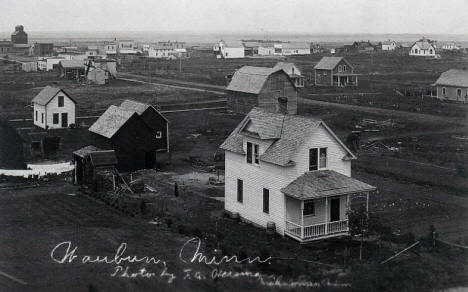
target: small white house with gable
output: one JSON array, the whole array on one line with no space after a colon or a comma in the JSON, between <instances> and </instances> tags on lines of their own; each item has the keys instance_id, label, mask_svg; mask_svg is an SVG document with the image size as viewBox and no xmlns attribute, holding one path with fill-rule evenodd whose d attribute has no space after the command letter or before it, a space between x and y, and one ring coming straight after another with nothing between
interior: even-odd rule
<instances>
[{"instance_id":1,"label":"small white house with gable","mask_svg":"<svg viewBox=\"0 0 468 292\"><path fill-rule=\"evenodd\" d=\"M396 49L397 47L397 43L393 40L389 40L382 42L381 47L381 49L384 51L392 51Z\"/></svg>"},{"instance_id":2,"label":"small white house with gable","mask_svg":"<svg viewBox=\"0 0 468 292\"><path fill-rule=\"evenodd\" d=\"M34 125L44 129L51 129L68 128L71 124L75 124L76 101L71 98L69 94L62 89L50 86L46 86L33 98L32 102L34 110L33 117Z\"/></svg>"},{"instance_id":3,"label":"small white house with gable","mask_svg":"<svg viewBox=\"0 0 468 292\"><path fill-rule=\"evenodd\" d=\"M303 116L266 112L258 108L253 108L220 147L225 150L225 209L231 213L237 213L242 219L263 227L274 224L277 233L289 236L301 242L324 238L348 234L348 209L363 197L367 207L369 193L375 191L375 187L351 178L351 160L356 159L354 155L322 120Z\"/></svg>"},{"instance_id":4,"label":"small white house with gable","mask_svg":"<svg viewBox=\"0 0 468 292\"><path fill-rule=\"evenodd\" d=\"M242 42L237 42L233 41L229 42L229 43L222 40L219 43L213 46L213 50L214 50L217 57L218 58L228 59L233 58L244 58L245 56L245 50L244 46Z\"/></svg>"},{"instance_id":5,"label":"small white house with gable","mask_svg":"<svg viewBox=\"0 0 468 292\"><path fill-rule=\"evenodd\" d=\"M415 42L412 46L409 53L410 56L415 56L432 57L436 57L436 49L434 45L426 39L425 40L424 38L419 41Z\"/></svg>"}]
</instances>

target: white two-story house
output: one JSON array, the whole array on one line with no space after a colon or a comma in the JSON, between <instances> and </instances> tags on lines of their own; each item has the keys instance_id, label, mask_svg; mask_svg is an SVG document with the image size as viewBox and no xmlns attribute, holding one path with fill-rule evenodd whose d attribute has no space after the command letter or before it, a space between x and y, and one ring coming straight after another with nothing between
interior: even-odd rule
<instances>
[{"instance_id":1,"label":"white two-story house","mask_svg":"<svg viewBox=\"0 0 468 292\"><path fill-rule=\"evenodd\" d=\"M51 129L66 128L75 123L76 101L69 96L63 89L49 86L45 86L33 99L32 102L34 110L33 117L34 125L44 129Z\"/></svg>"},{"instance_id":2,"label":"white two-story house","mask_svg":"<svg viewBox=\"0 0 468 292\"><path fill-rule=\"evenodd\" d=\"M351 178L351 161L357 157L348 149L322 120L308 117L267 112L254 107L220 147L225 150L225 209L231 213L237 213L242 219L263 227L274 222L277 233L295 238L301 242L335 236L348 234L348 213L351 203L365 203L368 208L369 193L375 191L375 187Z\"/></svg>"}]
</instances>

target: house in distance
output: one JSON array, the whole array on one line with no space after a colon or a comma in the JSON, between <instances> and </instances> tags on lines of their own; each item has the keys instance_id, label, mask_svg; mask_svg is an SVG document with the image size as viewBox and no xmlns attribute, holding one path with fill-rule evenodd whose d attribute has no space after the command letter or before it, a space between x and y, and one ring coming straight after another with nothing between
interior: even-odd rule
<instances>
[{"instance_id":1,"label":"house in distance","mask_svg":"<svg viewBox=\"0 0 468 292\"><path fill-rule=\"evenodd\" d=\"M296 87L296 88L300 88L304 87L304 76L301 74L301 70L293 63L279 62L272 68L275 69L281 69L286 72L294 83Z\"/></svg>"},{"instance_id":2,"label":"house in distance","mask_svg":"<svg viewBox=\"0 0 468 292\"><path fill-rule=\"evenodd\" d=\"M236 213L245 220L263 227L274 225L277 233L289 236L301 242L348 234L348 212L352 204L364 203L360 198L364 198L367 208L369 193L375 191L374 187L351 177L351 161L356 157L321 119L278 113L270 113L258 108L253 108L220 147L225 150L225 209L231 213Z\"/></svg>"},{"instance_id":3,"label":"house in distance","mask_svg":"<svg viewBox=\"0 0 468 292\"><path fill-rule=\"evenodd\" d=\"M422 39L414 43L411 47L409 54L411 56L433 57L436 57L436 49L432 42L425 38L422 38Z\"/></svg>"},{"instance_id":4,"label":"house in distance","mask_svg":"<svg viewBox=\"0 0 468 292\"><path fill-rule=\"evenodd\" d=\"M288 75L283 69L263 67L248 66L244 66L235 72L230 82L226 88L227 94L227 106L229 110L238 113L248 113L254 107L259 107L271 112L277 112L283 105L289 114L297 114L297 89L294 83Z\"/></svg>"},{"instance_id":5,"label":"house in distance","mask_svg":"<svg viewBox=\"0 0 468 292\"><path fill-rule=\"evenodd\" d=\"M354 74L354 67L345 58L341 57L324 57L314 66L315 76L315 86L331 86L335 87L358 86L358 74Z\"/></svg>"},{"instance_id":6,"label":"house in distance","mask_svg":"<svg viewBox=\"0 0 468 292\"><path fill-rule=\"evenodd\" d=\"M441 100L445 100L461 102L468 103L468 70L464 69L451 69L442 73L433 86L437 87L436 88L437 94L437 98Z\"/></svg>"},{"instance_id":7,"label":"house in distance","mask_svg":"<svg viewBox=\"0 0 468 292\"><path fill-rule=\"evenodd\" d=\"M34 125L44 129L55 129L66 128L75 123L76 105L76 101L66 92L61 88L46 86L33 98L32 102L34 110L33 117Z\"/></svg>"}]
</instances>

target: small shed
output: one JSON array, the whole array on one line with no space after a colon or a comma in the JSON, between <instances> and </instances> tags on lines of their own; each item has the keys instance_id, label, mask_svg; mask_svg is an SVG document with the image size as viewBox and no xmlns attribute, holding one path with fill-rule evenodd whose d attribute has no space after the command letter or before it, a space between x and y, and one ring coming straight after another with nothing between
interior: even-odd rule
<instances>
[{"instance_id":1,"label":"small shed","mask_svg":"<svg viewBox=\"0 0 468 292\"><path fill-rule=\"evenodd\" d=\"M100 150L96 147L91 145L82 148L73 152L73 161L75 166L74 175L74 183L82 185L83 184L90 184L94 182L97 170L107 169L109 170L113 170L117 164L117 159L114 150Z\"/></svg>"}]
</instances>

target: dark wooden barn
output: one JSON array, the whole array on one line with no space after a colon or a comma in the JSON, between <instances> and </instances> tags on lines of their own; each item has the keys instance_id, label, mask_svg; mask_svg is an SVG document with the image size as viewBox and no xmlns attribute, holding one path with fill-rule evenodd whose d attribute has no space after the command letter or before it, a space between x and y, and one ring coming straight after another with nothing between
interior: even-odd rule
<instances>
[{"instance_id":1,"label":"dark wooden barn","mask_svg":"<svg viewBox=\"0 0 468 292\"><path fill-rule=\"evenodd\" d=\"M156 139L153 129L148 126L136 112L125 110L112 104L88 130L95 134L95 138L96 146L102 149L110 149L114 150L118 161L117 169L121 171L132 171L140 169L149 169L155 167L156 157Z\"/></svg>"},{"instance_id":2,"label":"dark wooden barn","mask_svg":"<svg viewBox=\"0 0 468 292\"><path fill-rule=\"evenodd\" d=\"M228 109L237 113L248 113L254 107L259 107L270 112L278 112L280 107L279 98L287 103L287 113L292 114L297 114L297 89L287 73L281 69L264 67L244 66L236 71L226 89L228 102L227 103Z\"/></svg>"},{"instance_id":3,"label":"dark wooden barn","mask_svg":"<svg viewBox=\"0 0 468 292\"><path fill-rule=\"evenodd\" d=\"M128 100L123 101L119 108L121 108L129 111L133 111L137 113L149 127L153 130L153 134L156 139L156 151L161 152L169 152L169 122L156 108L149 104L142 103L135 101L126 99Z\"/></svg>"}]
</instances>

